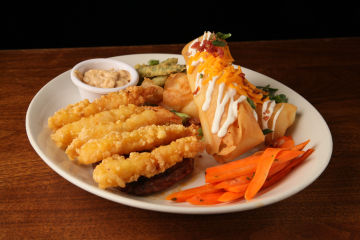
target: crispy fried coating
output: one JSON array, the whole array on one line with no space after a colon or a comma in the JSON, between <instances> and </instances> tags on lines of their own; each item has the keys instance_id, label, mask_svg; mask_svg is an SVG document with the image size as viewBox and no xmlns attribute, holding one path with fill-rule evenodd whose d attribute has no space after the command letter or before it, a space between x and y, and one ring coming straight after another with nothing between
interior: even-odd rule
<instances>
[{"instance_id":1,"label":"crispy fried coating","mask_svg":"<svg viewBox=\"0 0 360 240\"><path fill-rule=\"evenodd\" d=\"M65 108L61 109L58 111L52 116L48 118L48 125L50 129L55 130L56 130L68 123L74 122L80 119L80 118L89 114L90 115L87 110L87 108L90 104L89 99L84 100L74 104L70 104Z\"/></svg>"},{"instance_id":2,"label":"crispy fried coating","mask_svg":"<svg viewBox=\"0 0 360 240\"><path fill-rule=\"evenodd\" d=\"M78 162L84 164L91 164L97 162L114 154L128 154L133 152L150 150L161 145L167 144L176 139L179 138L192 135L196 135L197 131L196 126L185 127L180 124L172 124L170 125L151 125L142 127L130 132L111 132L102 138L98 139L91 139L80 148L79 153Z\"/></svg>"},{"instance_id":3,"label":"crispy fried coating","mask_svg":"<svg viewBox=\"0 0 360 240\"><path fill-rule=\"evenodd\" d=\"M137 105L141 105L147 102L155 104L162 100L162 91L160 94L159 90L151 86L144 88L140 86L133 86L120 91L108 94L96 99L91 103L86 99L75 104L70 104L65 108L58 111L52 116L48 120L48 125L51 130L56 130L65 125L79 120L83 117L87 117L103 111L115 109L122 105L133 104Z\"/></svg>"},{"instance_id":4,"label":"crispy fried coating","mask_svg":"<svg viewBox=\"0 0 360 240\"><path fill-rule=\"evenodd\" d=\"M138 71L141 78L148 77L152 77L168 75L172 73L185 71L186 67L187 66L183 65L177 64L178 60L177 58L169 58L165 60L156 65L152 65L138 64L135 67L137 71Z\"/></svg>"},{"instance_id":5,"label":"crispy fried coating","mask_svg":"<svg viewBox=\"0 0 360 240\"><path fill-rule=\"evenodd\" d=\"M144 91L143 95L145 99L145 103L155 104L159 104L162 100L163 96L163 88L158 86L154 84L151 85L141 86L144 90L142 91Z\"/></svg>"},{"instance_id":6,"label":"crispy fried coating","mask_svg":"<svg viewBox=\"0 0 360 240\"><path fill-rule=\"evenodd\" d=\"M78 155L79 150L81 146L91 139L98 139L103 137L109 133L113 131L120 132L132 131L138 128L145 126L154 124L157 125L161 125L173 123L182 124L182 119L173 113L166 109L162 107L149 107L145 111L135 114L134 114L124 121L108 122L110 123L96 125L89 128L83 128L79 134L77 138L75 138L67 148L66 153L70 159L75 159Z\"/></svg>"},{"instance_id":7,"label":"crispy fried coating","mask_svg":"<svg viewBox=\"0 0 360 240\"><path fill-rule=\"evenodd\" d=\"M194 136L180 138L167 145L158 147L151 152L147 152L139 153L135 152L130 154L129 159L116 154L103 160L95 169L93 173L93 178L98 184L100 188L117 187L115 186L125 187L125 183L136 181L141 175L149 178L163 172L167 169L186 158L193 158L200 152L204 151L204 143Z\"/></svg>"},{"instance_id":8,"label":"crispy fried coating","mask_svg":"<svg viewBox=\"0 0 360 240\"><path fill-rule=\"evenodd\" d=\"M82 118L80 120L67 124L60 128L55 131L51 136L51 137L55 142L58 147L64 149L72 142L74 138L76 138L83 128L92 128L99 124L118 121L118 120L123 121L129 117L133 114L139 113L145 110L147 108L144 106L138 106L131 104L127 105L120 105L117 109L113 109L106 111L100 112L91 116Z\"/></svg>"},{"instance_id":9,"label":"crispy fried coating","mask_svg":"<svg viewBox=\"0 0 360 240\"><path fill-rule=\"evenodd\" d=\"M193 94L191 91L190 87L186 73L176 73L170 75L167 79L164 87L163 100L162 104L175 110L181 112L185 113L191 116L196 119L199 119L198 110L196 105L194 101Z\"/></svg>"}]
</instances>

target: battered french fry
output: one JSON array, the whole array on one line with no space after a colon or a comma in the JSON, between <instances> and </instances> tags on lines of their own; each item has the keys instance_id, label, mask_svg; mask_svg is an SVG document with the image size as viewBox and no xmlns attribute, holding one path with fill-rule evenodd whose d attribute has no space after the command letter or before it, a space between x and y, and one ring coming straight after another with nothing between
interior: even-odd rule
<instances>
[{"instance_id":1,"label":"battered french fry","mask_svg":"<svg viewBox=\"0 0 360 240\"><path fill-rule=\"evenodd\" d=\"M58 111L52 116L48 120L48 125L51 130L56 130L65 125L75 121L79 120L83 117L87 117L103 111L109 110L117 108L122 105L133 104L137 105L141 105L146 102L155 103L153 104L159 103L162 99L162 91L161 93L155 88L150 86L145 88L138 86L133 86L121 91L113 93L108 94L96 99L91 103L86 99L80 102L75 104L71 104L65 108Z\"/></svg>"},{"instance_id":2,"label":"battered french fry","mask_svg":"<svg viewBox=\"0 0 360 240\"><path fill-rule=\"evenodd\" d=\"M93 175L94 180L98 183L100 188L117 187L115 186L125 187L125 183L136 181L141 175L149 178L155 175L163 172L167 169L179 162L184 158L193 158L200 152L204 150L204 144L194 136L191 136L178 139L172 142L168 145L158 147L151 152L138 153L136 152L130 154L129 159L116 154L103 160L94 170Z\"/></svg>"},{"instance_id":3,"label":"battered french fry","mask_svg":"<svg viewBox=\"0 0 360 240\"><path fill-rule=\"evenodd\" d=\"M123 121L129 117L133 114L142 112L147 108L143 106L138 106L131 104L127 105L123 105L119 106L119 108L101 112L86 118L82 118L79 120L65 125L54 132L51 137L55 142L58 147L64 149L72 142L74 138L76 138L83 128L93 128L97 125L103 123L114 122L118 120Z\"/></svg>"},{"instance_id":4,"label":"battered french fry","mask_svg":"<svg viewBox=\"0 0 360 240\"><path fill-rule=\"evenodd\" d=\"M79 134L77 138L75 138L67 148L66 153L70 159L75 159L78 155L79 150L81 146L91 139L98 139L103 137L109 133L113 131L120 132L131 131L141 127L154 124L159 125L170 123L174 123L181 124L182 121L180 117L177 116L173 113L164 108L160 107L148 107L150 108L140 113L134 114L124 121L119 121L96 125L89 128L83 128Z\"/></svg>"},{"instance_id":5,"label":"battered french fry","mask_svg":"<svg viewBox=\"0 0 360 240\"><path fill-rule=\"evenodd\" d=\"M194 125L187 128L180 124L158 126L160 125L153 125L142 127L130 132L112 132L99 139L93 139L82 145L79 151L78 162L84 164L91 164L97 162L114 154L128 154L132 152L150 150L161 145L167 144L176 139L197 134L197 129Z\"/></svg>"}]
</instances>

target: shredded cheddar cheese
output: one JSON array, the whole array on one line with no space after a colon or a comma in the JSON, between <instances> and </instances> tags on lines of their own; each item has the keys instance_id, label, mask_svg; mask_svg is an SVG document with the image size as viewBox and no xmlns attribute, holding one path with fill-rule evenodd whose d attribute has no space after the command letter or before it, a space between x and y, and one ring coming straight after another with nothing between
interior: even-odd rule
<instances>
[{"instance_id":1,"label":"shredded cheddar cheese","mask_svg":"<svg viewBox=\"0 0 360 240\"><path fill-rule=\"evenodd\" d=\"M218 79L216 81L217 84L224 83L229 87L234 88L238 94L246 96L250 98L256 103L262 103L268 99L264 97L265 92L262 90L257 88L246 79L240 67L234 67L232 58L216 56L210 53L205 51L201 52L197 51L194 56L190 57L188 64L188 73L191 74L197 66L198 67L197 72L204 72L204 80L202 81L202 85L206 85L214 77L218 76Z\"/></svg>"}]
</instances>

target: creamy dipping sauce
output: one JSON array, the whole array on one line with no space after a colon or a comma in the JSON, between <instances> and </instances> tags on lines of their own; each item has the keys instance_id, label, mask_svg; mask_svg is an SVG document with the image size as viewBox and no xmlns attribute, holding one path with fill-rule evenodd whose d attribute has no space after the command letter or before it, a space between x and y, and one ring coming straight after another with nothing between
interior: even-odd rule
<instances>
[{"instance_id":1,"label":"creamy dipping sauce","mask_svg":"<svg viewBox=\"0 0 360 240\"><path fill-rule=\"evenodd\" d=\"M130 81L130 74L128 71L124 70L120 70L116 71L112 69L111 70L91 69L87 71L84 74L80 72L76 72L78 78L85 83L92 86L102 88L115 88L123 86L129 83Z\"/></svg>"}]
</instances>

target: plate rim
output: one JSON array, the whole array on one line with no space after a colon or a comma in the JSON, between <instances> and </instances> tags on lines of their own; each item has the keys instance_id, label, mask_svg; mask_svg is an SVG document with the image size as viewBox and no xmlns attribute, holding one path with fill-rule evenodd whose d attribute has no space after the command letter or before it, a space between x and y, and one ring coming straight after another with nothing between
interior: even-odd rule
<instances>
[{"instance_id":1,"label":"plate rim","mask_svg":"<svg viewBox=\"0 0 360 240\"><path fill-rule=\"evenodd\" d=\"M98 188L72 176L65 171L57 167L41 150L31 133L29 118L33 107L37 98L47 90L53 81L69 73L72 70L68 70L58 75L45 84L33 97L27 109L25 121L26 134L31 145L35 151L40 157L51 169L71 183L78 187L99 197L128 206L147 210L170 213L183 214L218 214L243 211L266 206L286 199L298 193L313 183L325 170L330 162L333 150L333 141L330 129L324 118L318 110L304 97L286 85L268 76L250 69L241 66L242 69L246 71L253 72L263 77L268 78L280 85L283 91L290 91L294 94L298 95L311 106L325 126L329 135L328 142L330 149L327 151L326 162L313 178L295 188L291 189L285 194L278 196L271 196L266 199L260 204L257 202L246 202L246 205L236 204L237 203L211 206L181 206L173 204L174 205L162 205L157 203L153 203L136 199L130 199L124 196L121 196L115 193ZM162 55L163 57L171 55L175 57L183 57L179 54L165 53L144 53L140 54L131 54L109 57L114 59L121 58L141 56L157 56Z\"/></svg>"}]
</instances>

